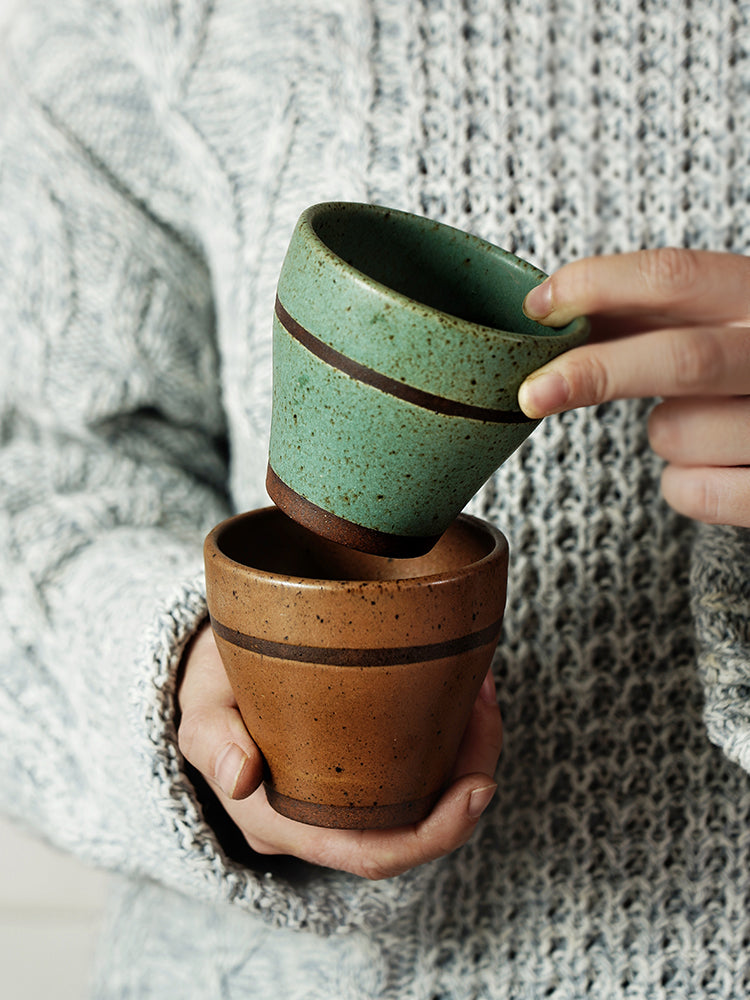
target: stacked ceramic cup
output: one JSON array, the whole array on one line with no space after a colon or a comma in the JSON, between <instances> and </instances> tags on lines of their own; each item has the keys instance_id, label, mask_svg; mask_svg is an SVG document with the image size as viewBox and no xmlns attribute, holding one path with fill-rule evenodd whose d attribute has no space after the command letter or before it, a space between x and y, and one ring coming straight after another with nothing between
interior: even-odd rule
<instances>
[{"instance_id":1,"label":"stacked ceramic cup","mask_svg":"<svg viewBox=\"0 0 750 1000\"><path fill-rule=\"evenodd\" d=\"M267 488L277 506L243 515L217 527L206 541L208 599L214 634L247 727L267 760L266 789L273 807L292 818L321 825L363 828L411 823L427 815L445 785L473 704L500 635L508 564L507 544L496 528L460 513L473 494L536 426L517 408L517 389L527 374L588 336L584 318L558 331L526 319L521 307L527 292L546 275L511 254L468 234L424 218L376 206L331 202L310 208L299 218L281 271L274 314L274 391Z\"/></svg>"}]
</instances>

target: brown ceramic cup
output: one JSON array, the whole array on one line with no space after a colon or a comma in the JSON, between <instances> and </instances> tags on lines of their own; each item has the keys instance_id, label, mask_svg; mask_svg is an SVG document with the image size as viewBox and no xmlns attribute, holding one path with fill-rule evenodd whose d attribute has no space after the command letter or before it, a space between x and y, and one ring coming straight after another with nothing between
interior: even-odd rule
<instances>
[{"instance_id":1,"label":"brown ceramic cup","mask_svg":"<svg viewBox=\"0 0 750 1000\"><path fill-rule=\"evenodd\" d=\"M500 633L506 593L508 549L505 537L490 524L461 514L428 554L410 559L394 559L354 551L322 537L287 518L278 508L270 507L239 515L218 525L206 538L205 553L208 605L215 638L245 724L266 760L265 784L271 806L287 817L313 825L356 829L392 827L414 822L427 815L446 786L476 697L490 663Z\"/></svg>"}]
</instances>

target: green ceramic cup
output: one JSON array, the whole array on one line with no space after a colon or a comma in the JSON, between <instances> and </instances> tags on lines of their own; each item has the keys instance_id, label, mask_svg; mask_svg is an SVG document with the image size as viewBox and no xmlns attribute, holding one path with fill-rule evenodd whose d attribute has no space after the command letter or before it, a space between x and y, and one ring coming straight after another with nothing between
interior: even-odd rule
<instances>
[{"instance_id":1,"label":"green ceramic cup","mask_svg":"<svg viewBox=\"0 0 750 1000\"><path fill-rule=\"evenodd\" d=\"M274 320L273 401L267 486L270 497L286 514L320 535L361 551L406 558L428 551L481 486L536 427L518 408L517 390L528 373L587 338L589 324L583 317L558 330L530 321L521 310L525 295L546 276L527 262L472 235L422 217L378 206L350 203L325 203L308 208L298 220L279 278Z\"/></svg>"}]
</instances>

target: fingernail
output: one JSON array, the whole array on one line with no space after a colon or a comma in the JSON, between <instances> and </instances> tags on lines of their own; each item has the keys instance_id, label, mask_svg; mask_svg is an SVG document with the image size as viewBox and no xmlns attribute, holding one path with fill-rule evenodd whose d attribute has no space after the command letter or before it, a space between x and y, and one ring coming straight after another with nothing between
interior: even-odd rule
<instances>
[{"instance_id":1,"label":"fingernail","mask_svg":"<svg viewBox=\"0 0 750 1000\"><path fill-rule=\"evenodd\" d=\"M551 372L531 376L524 381L518 390L518 401L521 408L526 415L535 419L563 410L569 398L569 387L565 377L555 372Z\"/></svg>"},{"instance_id":2,"label":"fingernail","mask_svg":"<svg viewBox=\"0 0 750 1000\"><path fill-rule=\"evenodd\" d=\"M485 678L480 689L480 697L482 701L493 705L497 704L496 690L495 687L494 678L490 670L485 677Z\"/></svg>"},{"instance_id":3,"label":"fingernail","mask_svg":"<svg viewBox=\"0 0 750 1000\"><path fill-rule=\"evenodd\" d=\"M469 796L468 805L468 814L471 819L478 819L489 804L497 788L497 784L493 783L473 790Z\"/></svg>"},{"instance_id":4,"label":"fingernail","mask_svg":"<svg viewBox=\"0 0 750 1000\"><path fill-rule=\"evenodd\" d=\"M534 287L527 295L523 304L523 310L526 315L533 319L538 320L545 318L552 312L551 282L547 279L540 284Z\"/></svg>"},{"instance_id":5,"label":"fingernail","mask_svg":"<svg viewBox=\"0 0 750 1000\"><path fill-rule=\"evenodd\" d=\"M238 745L230 743L222 752L217 760L215 775L216 780L227 796L233 797L244 768L248 761L248 757Z\"/></svg>"}]
</instances>

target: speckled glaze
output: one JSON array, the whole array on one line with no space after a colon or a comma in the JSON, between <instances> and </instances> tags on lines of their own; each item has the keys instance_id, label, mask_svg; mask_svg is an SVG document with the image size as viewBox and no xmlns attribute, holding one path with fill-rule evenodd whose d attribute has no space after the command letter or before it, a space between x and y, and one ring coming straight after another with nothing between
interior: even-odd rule
<instances>
[{"instance_id":1,"label":"speckled glaze","mask_svg":"<svg viewBox=\"0 0 750 1000\"><path fill-rule=\"evenodd\" d=\"M428 814L448 779L474 701L499 638L506 593L508 550L504 536L489 524L462 514L426 556L398 560L362 553L336 544L292 521L277 508L270 507L237 516L217 526L204 542L208 603L216 641L247 728L265 756L268 799L278 812L305 823L338 828L384 828L417 821Z\"/></svg>"},{"instance_id":2,"label":"speckled glaze","mask_svg":"<svg viewBox=\"0 0 750 1000\"><path fill-rule=\"evenodd\" d=\"M525 376L557 354L587 339L588 323L582 317L563 329L550 329L530 321L522 312L523 297L546 276L527 262L472 235L421 217L373 205L326 203L305 210L296 226L280 275L274 322L274 393L267 487L271 498L291 516L321 534L365 551L401 557L427 551L491 474L537 426L518 409L517 390Z\"/></svg>"}]
</instances>

